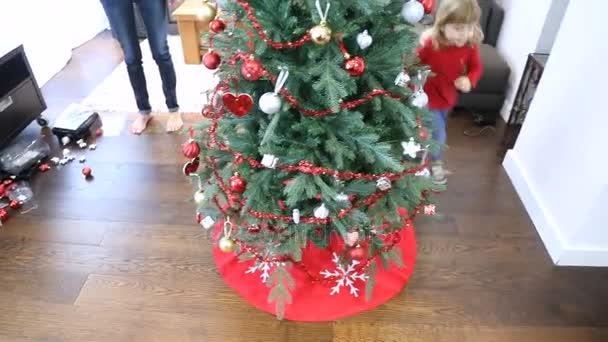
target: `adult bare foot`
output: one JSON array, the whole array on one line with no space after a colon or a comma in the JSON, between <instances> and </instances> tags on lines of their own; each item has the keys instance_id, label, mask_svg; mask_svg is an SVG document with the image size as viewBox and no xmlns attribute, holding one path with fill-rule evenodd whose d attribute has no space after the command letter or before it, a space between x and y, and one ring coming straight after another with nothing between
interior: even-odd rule
<instances>
[{"instance_id":1,"label":"adult bare foot","mask_svg":"<svg viewBox=\"0 0 608 342\"><path fill-rule=\"evenodd\" d=\"M144 132L147 127L148 124L151 119L151 115L142 115L140 114L134 121L131 125L131 132L136 135L139 135Z\"/></svg>"},{"instance_id":2,"label":"adult bare foot","mask_svg":"<svg viewBox=\"0 0 608 342\"><path fill-rule=\"evenodd\" d=\"M183 122L182 117L180 112L176 112L172 113L169 113L169 117L167 121L166 131L169 133L174 132L180 130L183 126Z\"/></svg>"}]
</instances>

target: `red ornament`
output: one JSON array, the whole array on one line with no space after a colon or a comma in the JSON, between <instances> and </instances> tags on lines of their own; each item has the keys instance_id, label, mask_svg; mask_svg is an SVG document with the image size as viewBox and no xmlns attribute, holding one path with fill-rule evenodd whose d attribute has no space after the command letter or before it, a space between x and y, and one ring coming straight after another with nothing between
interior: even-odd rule
<instances>
[{"instance_id":1,"label":"red ornament","mask_svg":"<svg viewBox=\"0 0 608 342\"><path fill-rule=\"evenodd\" d=\"M401 206L398 210L398 214L403 217L405 217L409 216L408 210L406 208L402 207Z\"/></svg>"},{"instance_id":2,"label":"red ornament","mask_svg":"<svg viewBox=\"0 0 608 342\"><path fill-rule=\"evenodd\" d=\"M277 202L280 209L282 210L286 210L287 208L283 200L278 200L278 202Z\"/></svg>"},{"instance_id":3,"label":"red ornament","mask_svg":"<svg viewBox=\"0 0 608 342\"><path fill-rule=\"evenodd\" d=\"M183 167L183 172L185 176L188 176L197 171L199 166L199 159L198 157L186 163Z\"/></svg>"},{"instance_id":4,"label":"red ornament","mask_svg":"<svg viewBox=\"0 0 608 342\"><path fill-rule=\"evenodd\" d=\"M196 220L199 225L201 223L203 218L202 219L202 215L201 213L197 213L196 216Z\"/></svg>"},{"instance_id":5,"label":"red ornament","mask_svg":"<svg viewBox=\"0 0 608 342\"><path fill-rule=\"evenodd\" d=\"M241 74L246 80L253 81L259 80L263 75L265 70L261 62L252 58L250 58L245 60L241 67Z\"/></svg>"},{"instance_id":6,"label":"red ornament","mask_svg":"<svg viewBox=\"0 0 608 342\"><path fill-rule=\"evenodd\" d=\"M0 223L4 222L4 221L8 220L9 216L9 214L4 208L0 208Z\"/></svg>"},{"instance_id":7,"label":"red ornament","mask_svg":"<svg viewBox=\"0 0 608 342\"><path fill-rule=\"evenodd\" d=\"M344 68L351 76L356 77L362 75L365 70L365 62L363 58L358 56L355 56L347 58L344 64Z\"/></svg>"},{"instance_id":8,"label":"red ornament","mask_svg":"<svg viewBox=\"0 0 608 342\"><path fill-rule=\"evenodd\" d=\"M50 166L48 164L44 163L40 165L39 164L38 170L42 172L46 172L46 171L50 170Z\"/></svg>"},{"instance_id":9,"label":"red ornament","mask_svg":"<svg viewBox=\"0 0 608 342\"><path fill-rule=\"evenodd\" d=\"M221 63L221 58L219 54L213 51L208 51L203 57L203 63L208 69L213 70L217 69Z\"/></svg>"},{"instance_id":10,"label":"red ornament","mask_svg":"<svg viewBox=\"0 0 608 342\"><path fill-rule=\"evenodd\" d=\"M214 111L212 107L210 106L206 106L202 111L201 113L203 117L208 118L212 118Z\"/></svg>"},{"instance_id":11,"label":"red ornament","mask_svg":"<svg viewBox=\"0 0 608 342\"><path fill-rule=\"evenodd\" d=\"M22 204L21 202L16 200L12 200L11 202L10 200L9 207L12 209L16 210L20 208Z\"/></svg>"},{"instance_id":12,"label":"red ornament","mask_svg":"<svg viewBox=\"0 0 608 342\"><path fill-rule=\"evenodd\" d=\"M91 177L92 173L92 169L89 167L84 167L82 170L82 174L87 178Z\"/></svg>"},{"instance_id":13,"label":"red ornament","mask_svg":"<svg viewBox=\"0 0 608 342\"><path fill-rule=\"evenodd\" d=\"M0 184L0 199L4 198L7 194L6 193L6 189L4 184Z\"/></svg>"},{"instance_id":14,"label":"red ornament","mask_svg":"<svg viewBox=\"0 0 608 342\"><path fill-rule=\"evenodd\" d=\"M230 178L230 182L229 182L231 190L238 193L242 193L246 190L247 182L244 178L237 174L236 174Z\"/></svg>"},{"instance_id":15,"label":"red ornament","mask_svg":"<svg viewBox=\"0 0 608 342\"><path fill-rule=\"evenodd\" d=\"M261 230L260 226L256 225L249 225L247 229L249 233L256 234L260 232Z\"/></svg>"},{"instance_id":16,"label":"red ornament","mask_svg":"<svg viewBox=\"0 0 608 342\"><path fill-rule=\"evenodd\" d=\"M423 127L422 126L419 130L419 135L422 139L427 140L429 137L428 131Z\"/></svg>"},{"instance_id":17,"label":"red ornament","mask_svg":"<svg viewBox=\"0 0 608 342\"><path fill-rule=\"evenodd\" d=\"M103 130L100 128L99 128L95 131L95 135L98 137L102 135L103 135Z\"/></svg>"},{"instance_id":18,"label":"red ornament","mask_svg":"<svg viewBox=\"0 0 608 342\"><path fill-rule=\"evenodd\" d=\"M217 33L219 33L226 29L226 24L223 20L219 19L213 19L209 24L209 28L212 32Z\"/></svg>"},{"instance_id":19,"label":"red ornament","mask_svg":"<svg viewBox=\"0 0 608 342\"><path fill-rule=\"evenodd\" d=\"M356 246L348 250L348 255L349 255L351 259L359 261L364 259L366 257L367 253L366 249L363 247L359 245Z\"/></svg>"},{"instance_id":20,"label":"red ornament","mask_svg":"<svg viewBox=\"0 0 608 342\"><path fill-rule=\"evenodd\" d=\"M435 0L419 0L422 5L423 5L424 11L426 14L430 14L434 12L436 4L435 5Z\"/></svg>"},{"instance_id":21,"label":"red ornament","mask_svg":"<svg viewBox=\"0 0 608 342\"><path fill-rule=\"evenodd\" d=\"M227 109L232 113L238 117L242 117L250 112L253 107L253 99L250 95L246 94L241 94L237 96L231 93L227 93L223 95L223 102Z\"/></svg>"},{"instance_id":22,"label":"red ornament","mask_svg":"<svg viewBox=\"0 0 608 342\"><path fill-rule=\"evenodd\" d=\"M436 207L434 204L424 205L424 214L427 215L431 216L436 215Z\"/></svg>"},{"instance_id":23,"label":"red ornament","mask_svg":"<svg viewBox=\"0 0 608 342\"><path fill-rule=\"evenodd\" d=\"M12 184L14 182L10 179L5 179L7 180L4 180L2 184L6 186L8 186Z\"/></svg>"},{"instance_id":24,"label":"red ornament","mask_svg":"<svg viewBox=\"0 0 608 342\"><path fill-rule=\"evenodd\" d=\"M185 143L184 143L182 147L182 151L185 157L190 159L198 157L200 153L200 146L197 142L192 139L190 139Z\"/></svg>"}]
</instances>

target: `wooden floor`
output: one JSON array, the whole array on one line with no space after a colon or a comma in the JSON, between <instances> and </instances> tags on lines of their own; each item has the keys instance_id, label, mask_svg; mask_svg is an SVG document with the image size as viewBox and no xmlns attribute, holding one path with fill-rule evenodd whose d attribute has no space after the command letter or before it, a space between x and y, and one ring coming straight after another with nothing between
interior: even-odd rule
<instances>
[{"instance_id":1,"label":"wooden floor","mask_svg":"<svg viewBox=\"0 0 608 342\"><path fill-rule=\"evenodd\" d=\"M456 173L450 178L449 189L441 198L442 217L438 222L417 221L419 253L413 278L405 291L378 309L336 322L307 324L276 320L273 316L254 310L223 283L214 266L207 237L194 222L194 207L185 200L191 196L191 188L179 170L183 159L178 149L184 137L162 133L162 117L151 134L135 138L124 130L120 136L103 136L96 151L86 153L96 179L87 183L80 174L81 165L75 162L62 169L39 175L34 185L38 209L12 219L0 231L0 341L388 341L418 342L501 341L608 341L608 271L604 269L554 267L506 175L496 159L497 137L468 138L461 134L471 119L463 114L450 121L449 167ZM52 118L68 104L82 99L120 62L120 54L107 33L78 49L71 64L43 89L50 108L47 114ZM24 134L39 135L40 129L32 125ZM121 113L107 119L120 121L129 115Z\"/></svg>"}]
</instances>

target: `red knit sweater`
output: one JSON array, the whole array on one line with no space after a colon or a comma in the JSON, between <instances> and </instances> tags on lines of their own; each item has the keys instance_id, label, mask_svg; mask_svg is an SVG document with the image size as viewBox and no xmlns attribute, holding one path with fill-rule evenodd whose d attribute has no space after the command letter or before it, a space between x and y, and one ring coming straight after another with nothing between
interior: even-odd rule
<instances>
[{"instance_id":1,"label":"red knit sweater","mask_svg":"<svg viewBox=\"0 0 608 342\"><path fill-rule=\"evenodd\" d=\"M425 44L417 49L417 52L422 64L429 65L435 76L430 76L425 84L424 89L429 98L428 109L443 110L448 110L456 105L458 95L454 83L457 78L461 76L466 76L470 79L472 87L475 87L482 73L483 69L479 54L479 50L477 45L467 45L460 47L450 46L440 49L433 49L432 40L428 39Z\"/></svg>"}]
</instances>

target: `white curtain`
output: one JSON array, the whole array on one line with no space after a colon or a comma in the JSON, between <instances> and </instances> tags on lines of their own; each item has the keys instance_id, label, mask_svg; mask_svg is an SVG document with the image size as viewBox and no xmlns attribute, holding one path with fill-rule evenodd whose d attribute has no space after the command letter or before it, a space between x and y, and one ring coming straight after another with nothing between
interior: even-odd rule
<instances>
[{"instance_id":1,"label":"white curtain","mask_svg":"<svg viewBox=\"0 0 608 342\"><path fill-rule=\"evenodd\" d=\"M99 0L0 0L0 57L19 45L24 44L25 51L39 86L43 85L66 65L70 58L72 50L89 40L108 27L107 19Z\"/></svg>"}]
</instances>

